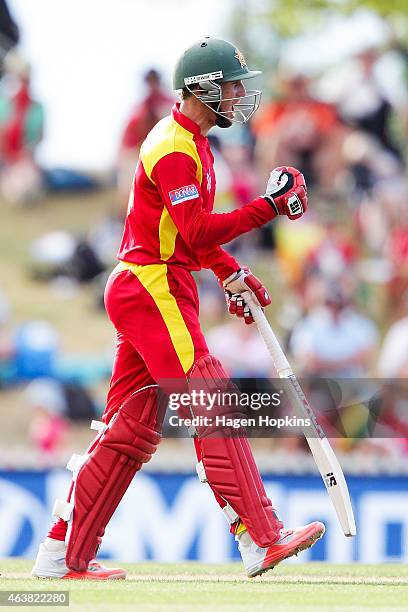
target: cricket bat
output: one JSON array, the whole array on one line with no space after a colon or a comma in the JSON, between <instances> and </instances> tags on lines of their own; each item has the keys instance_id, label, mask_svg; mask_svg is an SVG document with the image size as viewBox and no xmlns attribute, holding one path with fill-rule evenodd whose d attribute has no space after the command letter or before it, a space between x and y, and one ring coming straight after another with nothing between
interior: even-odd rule
<instances>
[{"instance_id":1,"label":"cricket bat","mask_svg":"<svg viewBox=\"0 0 408 612\"><path fill-rule=\"evenodd\" d=\"M308 435L305 430L305 436L330 498L332 502L344 535L348 537L356 535L356 527L348 489L344 474L332 448L321 427L318 423L311 407L307 400L275 335L261 307L255 304L250 293L246 292L242 294L250 308L255 322L274 363L276 369L280 378L285 379L288 393L294 412L298 418L309 419L312 427L307 430L313 432L313 436Z\"/></svg>"}]
</instances>

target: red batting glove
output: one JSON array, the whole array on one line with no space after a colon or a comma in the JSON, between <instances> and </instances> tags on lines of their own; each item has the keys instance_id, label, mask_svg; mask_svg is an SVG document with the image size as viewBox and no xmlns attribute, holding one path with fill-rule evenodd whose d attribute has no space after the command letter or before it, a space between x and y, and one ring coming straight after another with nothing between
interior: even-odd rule
<instances>
[{"instance_id":1,"label":"red batting glove","mask_svg":"<svg viewBox=\"0 0 408 612\"><path fill-rule=\"evenodd\" d=\"M283 166L273 170L270 175L265 193L263 197L274 209L277 215L285 215L290 219L294 220L302 216L307 209L308 205L307 190L304 177L296 168Z\"/></svg>"},{"instance_id":2,"label":"red batting glove","mask_svg":"<svg viewBox=\"0 0 408 612\"><path fill-rule=\"evenodd\" d=\"M229 312L239 317L244 317L245 323L249 324L254 321L249 305L245 301L241 294L246 291L250 291L255 302L258 306L265 307L271 303L271 299L267 290L262 284L260 280L252 274L248 267L239 270L224 281L223 285L226 295Z\"/></svg>"},{"instance_id":3,"label":"red batting glove","mask_svg":"<svg viewBox=\"0 0 408 612\"><path fill-rule=\"evenodd\" d=\"M225 291L228 308L228 311L230 314L238 316L240 318L244 318L244 322L247 324L253 323L254 321L250 308L246 303L243 297L239 294L235 294L231 295L228 291Z\"/></svg>"}]
</instances>

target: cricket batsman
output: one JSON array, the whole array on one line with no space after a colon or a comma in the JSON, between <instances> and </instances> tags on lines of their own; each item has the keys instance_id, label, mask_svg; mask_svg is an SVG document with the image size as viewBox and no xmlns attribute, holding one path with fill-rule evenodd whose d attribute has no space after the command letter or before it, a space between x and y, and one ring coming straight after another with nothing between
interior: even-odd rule
<instances>
[{"instance_id":1,"label":"cricket batsman","mask_svg":"<svg viewBox=\"0 0 408 612\"><path fill-rule=\"evenodd\" d=\"M142 145L130 195L122 242L118 254L119 263L108 280L105 295L107 313L117 331L117 347L103 421L91 423L98 434L85 455L73 455L67 466L74 474L67 501L56 500L54 514L58 519L41 545L32 573L36 577L104 580L126 578L125 570L106 568L95 560L106 526L135 475L152 456L160 441L167 400L159 390L159 381L179 380L188 390L199 378L208 389L214 389L228 377L220 362L210 353L200 327L198 296L192 272L205 268L212 269L226 293L230 313L252 323L251 312L241 293L250 291L257 304L265 308L271 301L268 291L249 269L240 264L221 247L241 235L267 223L281 214L295 221L307 210L307 193L303 175L293 167L279 167L272 171L264 194L241 208L224 214L213 213L216 182L207 134L213 126L225 128L248 121L259 106L261 90L246 90L245 82L261 73L249 70L241 50L227 41L205 37L186 50L174 68L174 89L181 92L181 102L174 106L170 115L157 123ZM266 493L246 436L210 435L198 427L193 433L200 480L208 483L234 534L248 576L256 576L272 568L283 560L313 545L324 534L325 528L320 521L292 529L285 528Z\"/></svg>"}]
</instances>

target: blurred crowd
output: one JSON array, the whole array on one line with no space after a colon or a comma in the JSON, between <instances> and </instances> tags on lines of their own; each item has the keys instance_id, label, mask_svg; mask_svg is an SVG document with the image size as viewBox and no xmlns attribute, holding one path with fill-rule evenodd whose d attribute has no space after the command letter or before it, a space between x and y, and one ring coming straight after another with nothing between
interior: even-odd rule
<instances>
[{"instance_id":1,"label":"blurred crowd","mask_svg":"<svg viewBox=\"0 0 408 612\"><path fill-rule=\"evenodd\" d=\"M42 190L42 175L35 158L36 148L43 138L44 116L43 105L33 97L31 89L31 70L29 64L18 49L17 44L20 39L20 33L17 25L9 11L5 0L0 0L0 7L0 132L0 194L2 198L14 203L29 202L38 198Z\"/></svg>"},{"instance_id":2,"label":"blurred crowd","mask_svg":"<svg viewBox=\"0 0 408 612\"><path fill-rule=\"evenodd\" d=\"M257 270L272 290L271 319L278 328L289 359L298 374L307 378L354 379L359 392L346 400L347 442L336 440L346 450L359 450L376 455L399 455L407 453L408 405L405 386L394 383L395 397L380 385L365 398L365 418L382 422L370 440L365 439L368 430L362 426L362 410L352 412L350 406L361 402L362 379L374 378L405 379L408 362L408 226L404 219L408 207L408 187L406 165L408 122L408 66L406 50L394 44L385 49L368 48L322 74L311 75L283 65L273 75L270 100L266 100L239 142L223 142L218 149L228 167L228 191L234 206L242 205L241 193L246 201L260 193L270 170L278 165L294 165L304 173L309 188L310 212L298 223L280 220L247 241L237 241L232 247L239 260ZM267 355L254 328L245 329L236 321L212 327L208 337L210 346L232 375L273 376ZM379 395L382 399L380 415L375 409ZM220 206L225 207L226 194L221 194Z\"/></svg>"},{"instance_id":3,"label":"blurred crowd","mask_svg":"<svg viewBox=\"0 0 408 612\"><path fill-rule=\"evenodd\" d=\"M272 302L267 313L297 374L310 381L317 378L357 380L355 394L347 398L347 440L336 439L339 451L364 453L368 457L404 457L408 451L408 401L404 384L379 385L361 401L362 379L405 379L408 372L408 220L404 219L408 207L407 142L408 128L408 51L394 42L386 48L367 48L340 65L315 75L281 64L269 78L261 107L249 125L229 130L214 129L210 136L217 179L216 211L227 211L241 206L263 192L269 172L278 165L297 166L305 175L309 191L310 211L299 221L278 220L228 246L242 265L249 265L271 290ZM31 248L34 275L41 281L64 277L89 284L100 305L105 278L114 263L139 147L154 124L168 113L176 98L164 85L159 71L153 67L144 74L133 111L124 126L115 168L116 213L79 241L63 231L40 238ZM30 335L20 329L12 338L7 331L8 299L0 293L0 381L5 385L30 380L26 395L34 410L29 432L34 445L50 456L66 443L75 403L66 388L70 377L56 376L54 333L35 321ZM10 56L0 86L0 192L5 199L30 201L41 192L34 153L43 133L43 106L30 97L30 68ZM201 300L201 318L211 352L220 358L231 377L273 378L277 375L255 327L226 316L224 296L209 272L197 274ZM303 452L303 440L271 439L275 452ZM366 437L373 414L381 425L378 436ZM89 397L79 412L86 418L97 412ZM336 424L327 417L326 424L334 438ZM44 341L51 361L44 366ZM26 368L40 362L35 375ZM319 400L311 385L310 392L318 404ZM102 365L99 370L106 376L109 369Z\"/></svg>"}]
</instances>

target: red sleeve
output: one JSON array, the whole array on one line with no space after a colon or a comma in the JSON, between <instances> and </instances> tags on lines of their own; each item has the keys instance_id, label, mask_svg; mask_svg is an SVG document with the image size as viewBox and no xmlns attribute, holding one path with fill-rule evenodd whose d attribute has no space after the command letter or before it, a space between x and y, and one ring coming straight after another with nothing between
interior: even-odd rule
<instances>
[{"instance_id":1,"label":"red sleeve","mask_svg":"<svg viewBox=\"0 0 408 612\"><path fill-rule=\"evenodd\" d=\"M221 282L240 269L240 266L233 256L223 250L219 245L199 253L199 257L202 268L207 268L212 270L219 280Z\"/></svg>"},{"instance_id":2,"label":"red sleeve","mask_svg":"<svg viewBox=\"0 0 408 612\"><path fill-rule=\"evenodd\" d=\"M277 215L267 201L260 197L239 209L226 213L216 213L204 211L200 185L196 177L196 163L193 158L183 153L175 152L161 158L156 164L151 176L157 187L173 221L184 240L193 251L206 250L229 242L235 238L255 228L261 227ZM174 195L176 191L188 187L190 194L183 198Z\"/></svg>"}]
</instances>

